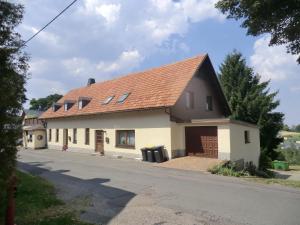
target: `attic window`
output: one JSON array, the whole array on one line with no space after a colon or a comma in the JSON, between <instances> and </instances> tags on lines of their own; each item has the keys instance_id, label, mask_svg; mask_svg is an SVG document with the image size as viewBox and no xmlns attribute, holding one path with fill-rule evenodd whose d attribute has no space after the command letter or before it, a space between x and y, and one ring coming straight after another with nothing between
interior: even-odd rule
<instances>
[{"instance_id":1,"label":"attic window","mask_svg":"<svg viewBox=\"0 0 300 225\"><path fill-rule=\"evenodd\" d=\"M114 97L115 96L110 96L108 97L104 100L102 104L104 105L110 103L108 102L112 102L111 101Z\"/></svg>"},{"instance_id":2,"label":"attic window","mask_svg":"<svg viewBox=\"0 0 300 225\"><path fill-rule=\"evenodd\" d=\"M55 112L63 105L59 103L54 103L52 106L52 110Z\"/></svg>"},{"instance_id":3,"label":"attic window","mask_svg":"<svg viewBox=\"0 0 300 225\"><path fill-rule=\"evenodd\" d=\"M91 100L91 98L87 97L79 97L78 102L78 108L81 109L85 107Z\"/></svg>"},{"instance_id":4,"label":"attic window","mask_svg":"<svg viewBox=\"0 0 300 225\"><path fill-rule=\"evenodd\" d=\"M123 103L129 95L131 93L126 93L124 94L119 98L117 102L119 103Z\"/></svg>"},{"instance_id":5,"label":"attic window","mask_svg":"<svg viewBox=\"0 0 300 225\"><path fill-rule=\"evenodd\" d=\"M64 111L67 111L74 105L75 101L65 101L64 104Z\"/></svg>"}]
</instances>

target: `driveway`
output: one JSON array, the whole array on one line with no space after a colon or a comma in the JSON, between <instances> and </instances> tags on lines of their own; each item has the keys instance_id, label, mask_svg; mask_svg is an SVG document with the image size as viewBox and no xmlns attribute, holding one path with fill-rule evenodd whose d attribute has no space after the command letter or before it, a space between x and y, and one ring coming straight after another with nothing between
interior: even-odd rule
<instances>
[{"instance_id":1,"label":"driveway","mask_svg":"<svg viewBox=\"0 0 300 225\"><path fill-rule=\"evenodd\" d=\"M123 224L138 225L147 224L160 225L175 224L225 225L300 225L300 190L284 187L251 183L236 178L224 177L198 172L179 170L157 167L152 164L133 160L110 158L85 154L46 150L35 151L31 150L19 150L18 167L29 172L44 177L56 186L59 197L63 198L70 206L78 209L81 213L81 218L98 224Z\"/></svg>"}]
</instances>

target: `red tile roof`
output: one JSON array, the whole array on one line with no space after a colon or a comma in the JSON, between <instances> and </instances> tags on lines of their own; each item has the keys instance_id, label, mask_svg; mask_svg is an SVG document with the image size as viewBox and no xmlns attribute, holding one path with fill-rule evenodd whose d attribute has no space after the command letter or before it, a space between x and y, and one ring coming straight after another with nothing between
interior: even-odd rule
<instances>
[{"instance_id":1,"label":"red tile roof","mask_svg":"<svg viewBox=\"0 0 300 225\"><path fill-rule=\"evenodd\" d=\"M124 111L147 109L173 106L196 71L208 55L201 55L189 59L140 72L134 73L114 79L71 90L57 102L62 103L67 100L74 100L77 102L67 111L65 111L63 106L54 112L51 107L39 117L43 119L63 117L113 112ZM90 97L91 101L82 109L78 109L78 99L81 97ZM130 94L127 99L122 103L117 103L118 98L128 91ZM108 104L103 105L104 100L110 96L115 96Z\"/></svg>"}]
</instances>

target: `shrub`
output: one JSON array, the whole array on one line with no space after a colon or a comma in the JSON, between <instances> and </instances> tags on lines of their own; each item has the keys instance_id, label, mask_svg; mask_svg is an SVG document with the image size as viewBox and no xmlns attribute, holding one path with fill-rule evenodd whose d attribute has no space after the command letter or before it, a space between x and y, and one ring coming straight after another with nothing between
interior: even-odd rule
<instances>
[{"instance_id":1,"label":"shrub","mask_svg":"<svg viewBox=\"0 0 300 225\"><path fill-rule=\"evenodd\" d=\"M207 170L213 174L217 174L225 176L231 176L238 177L243 176L247 176L250 174L247 171L243 170L238 171L235 163L230 161L228 161L222 164L217 165Z\"/></svg>"},{"instance_id":2,"label":"shrub","mask_svg":"<svg viewBox=\"0 0 300 225\"><path fill-rule=\"evenodd\" d=\"M300 150L291 147L291 148L277 150L279 154L279 158L278 156L277 160L286 161L290 164L295 164L300 165Z\"/></svg>"}]
</instances>

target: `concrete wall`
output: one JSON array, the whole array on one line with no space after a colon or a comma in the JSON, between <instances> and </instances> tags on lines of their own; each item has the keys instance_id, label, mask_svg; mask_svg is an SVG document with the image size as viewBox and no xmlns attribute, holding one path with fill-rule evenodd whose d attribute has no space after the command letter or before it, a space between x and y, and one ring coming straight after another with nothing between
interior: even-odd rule
<instances>
[{"instance_id":1,"label":"concrete wall","mask_svg":"<svg viewBox=\"0 0 300 225\"><path fill-rule=\"evenodd\" d=\"M27 138L24 134L23 143L25 144L24 146L29 148L36 149L45 148L46 146L46 132L43 130L36 130L32 131L28 131L28 133ZM39 136L43 137L41 138L43 139L39 139ZM30 135L32 136L30 142Z\"/></svg>"},{"instance_id":2,"label":"concrete wall","mask_svg":"<svg viewBox=\"0 0 300 225\"><path fill-rule=\"evenodd\" d=\"M171 151L171 132L169 115L164 112L164 110L151 110L153 111L126 112L94 116L87 116L79 118L68 118L51 120L47 120L47 131L49 134L49 129L52 129L52 139L48 143L49 148L61 149L63 145L63 129L68 129L68 136L72 137L68 145L70 151L91 152L95 152L95 130L104 130L104 139L109 138L109 143L104 142L104 148L105 154L119 154L132 157L140 157L141 154L140 149L144 147L151 146L164 145L166 149L168 158L170 157ZM116 130L135 130L135 148L133 149L116 147ZM90 141L89 145L85 145L85 128L90 128ZM77 143L73 144L73 128L77 128ZM55 142L56 135L55 131L57 127L59 130L59 142Z\"/></svg>"},{"instance_id":3,"label":"concrete wall","mask_svg":"<svg viewBox=\"0 0 300 225\"><path fill-rule=\"evenodd\" d=\"M207 77L203 72L198 72L200 73L192 78L185 89L175 105L171 110L172 115L183 120L187 121L193 119L216 118L220 118L224 117L221 104L216 94L216 91L214 91L211 82ZM186 92L192 92L194 96L194 106L191 110L186 107ZM213 100L213 111L206 111L206 96L212 96Z\"/></svg>"},{"instance_id":4,"label":"concrete wall","mask_svg":"<svg viewBox=\"0 0 300 225\"><path fill-rule=\"evenodd\" d=\"M246 126L235 124L230 124L230 141L231 149L230 156L231 160L238 160L242 158L243 158L245 162L247 162L251 161L257 166L258 166L260 151L260 144L259 129L257 128ZM248 129L250 136L250 143L245 143L244 136L244 131Z\"/></svg>"}]
</instances>

